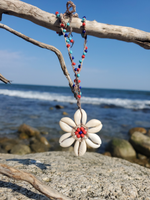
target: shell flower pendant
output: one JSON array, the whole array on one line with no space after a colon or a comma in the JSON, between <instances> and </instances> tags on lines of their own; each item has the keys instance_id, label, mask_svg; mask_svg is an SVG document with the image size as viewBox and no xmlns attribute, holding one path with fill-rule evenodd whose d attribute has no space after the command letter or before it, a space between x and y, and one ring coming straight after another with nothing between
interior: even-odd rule
<instances>
[{"instance_id":1,"label":"shell flower pendant","mask_svg":"<svg viewBox=\"0 0 150 200\"><path fill-rule=\"evenodd\" d=\"M62 118L59 123L60 126L62 130L66 132L65 134L61 136L59 140L60 146L64 147L68 147L75 143L74 146L74 152L76 156L83 156L85 153L87 149L87 146L89 146L93 148L97 148L100 147L101 143L102 143L100 138L98 135L94 134L98 132L102 129L102 124L99 120L95 119L93 119L88 122L87 121L87 115L86 113L82 108L80 112L79 108L75 113L74 116L74 121L71 119L67 117ZM81 114L82 111L82 116Z\"/></svg>"}]
</instances>

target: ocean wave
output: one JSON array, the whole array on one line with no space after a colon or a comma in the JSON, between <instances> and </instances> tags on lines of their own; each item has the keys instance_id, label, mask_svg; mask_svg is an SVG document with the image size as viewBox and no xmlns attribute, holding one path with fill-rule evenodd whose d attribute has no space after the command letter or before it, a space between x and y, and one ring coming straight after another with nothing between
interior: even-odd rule
<instances>
[{"instance_id":1,"label":"ocean wave","mask_svg":"<svg viewBox=\"0 0 150 200\"><path fill-rule=\"evenodd\" d=\"M130 109L150 109L150 100L134 100L130 99L112 98L102 98L86 97L82 96L81 102L87 104L100 105L104 105L127 108ZM4 89L0 89L0 95L5 95L14 97L18 97L23 98L41 100L52 101L65 102L76 103L76 101L74 97L55 93L42 92L28 91L10 90Z\"/></svg>"}]
</instances>

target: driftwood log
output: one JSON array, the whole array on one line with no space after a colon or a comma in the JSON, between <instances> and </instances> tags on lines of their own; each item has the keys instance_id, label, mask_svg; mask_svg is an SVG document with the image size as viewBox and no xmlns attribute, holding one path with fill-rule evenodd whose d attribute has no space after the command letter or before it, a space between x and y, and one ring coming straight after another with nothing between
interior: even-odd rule
<instances>
[{"instance_id":1,"label":"driftwood log","mask_svg":"<svg viewBox=\"0 0 150 200\"><path fill-rule=\"evenodd\" d=\"M90 21L86 20L86 29L87 35L89 35L101 38L106 38L115 39L127 42L132 42L137 44L146 49L150 49L150 33L140 30L128 27L112 25L100 23L94 20L95 21ZM55 31L59 31L60 29L58 20L55 15L44 11L32 5L16 0L0 0L0 13L2 13L15 16L29 20L36 24ZM81 24L81 19L74 17L71 22L70 27L71 27L73 32L80 33L82 29Z\"/></svg>"}]
</instances>

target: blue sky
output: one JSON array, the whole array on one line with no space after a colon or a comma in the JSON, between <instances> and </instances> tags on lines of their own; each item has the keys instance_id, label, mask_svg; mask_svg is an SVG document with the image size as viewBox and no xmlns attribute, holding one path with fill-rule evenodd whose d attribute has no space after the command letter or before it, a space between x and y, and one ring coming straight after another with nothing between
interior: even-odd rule
<instances>
[{"instance_id":1,"label":"blue sky","mask_svg":"<svg viewBox=\"0 0 150 200\"><path fill-rule=\"evenodd\" d=\"M81 86L86 87L125 89L150 90L150 50L147 50L135 44L109 39L104 39L88 36L88 53L85 58L80 78L81 82ZM12 83L32 84L45 85L68 86L67 80L62 72L56 55L48 50L45 50L33 45L2 29L0 29L0 73L13 82ZM128 0L124 1L116 0L96 0L92 1L88 0L84 1L78 0L74 0L77 12L80 18L85 15L88 20L95 20L102 23L132 27L148 32L150 32L150 0ZM74 79L74 76L63 37L59 37L55 32L35 24L30 21L7 15L3 15L1 23L5 24L22 33L37 40L54 46L62 51L67 67L72 79ZM66 9L66 0L60 0L51 1L47 0L24 0L24 2L34 5L48 12L53 13L57 11L64 13ZM79 34L73 33L75 42L72 50L75 58L75 62L78 63L83 51L83 43L84 41Z\"/></svg>"}]
</instances>

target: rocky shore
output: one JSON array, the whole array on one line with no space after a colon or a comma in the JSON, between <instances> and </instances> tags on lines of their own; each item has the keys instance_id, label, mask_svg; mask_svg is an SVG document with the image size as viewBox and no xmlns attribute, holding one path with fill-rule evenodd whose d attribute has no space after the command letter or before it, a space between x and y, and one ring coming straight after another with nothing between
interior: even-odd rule
<instances>
[{"instance_id":1,"label":"rocky shore","mask_svg":"<svg viewBox=\"0 0 150 200\"><path fill-rule=\"evenodd\" d=\"M58 143L59 138L48 139L47 135L49 134L46 132L41 132L38 130L26 124L22 124L18 129L18 130L16 134L17 138L14 139L5 137L0 138L0 153L8 153L12 154L23 155L31 153L37 153L51 151L68 151L72 152L73 151L73 147L63 148L59 146L59 141ZM120 158L125 159L131 162L136 163L145 167L150 168L150 130L142 127L136 127L129 130L129 141L122 139L118 138L114 138L110 141L106 147L104 155L112 157L116 157ZM92 149L87 150L90 151L96 151L98 150Z\"/></svg>"}]
</instances>

